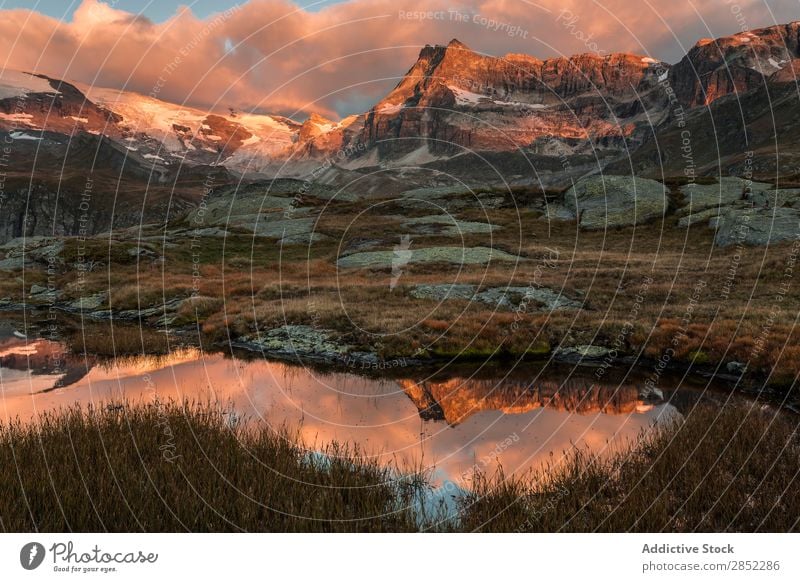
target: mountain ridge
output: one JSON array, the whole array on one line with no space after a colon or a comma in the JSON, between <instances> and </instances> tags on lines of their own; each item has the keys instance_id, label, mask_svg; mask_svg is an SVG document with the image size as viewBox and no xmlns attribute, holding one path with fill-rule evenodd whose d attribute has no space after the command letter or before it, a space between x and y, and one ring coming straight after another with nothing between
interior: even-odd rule
<instances>
[{"instance_id":1,"label":"mountain ridge","mask_svg":"<svg viewBox=\"0 0 800 582\"><path fill-rule=\"evenodd\" d=\"M183 165L223 166L237 174L302 176L323 162L345 169L380 167L422 166L481 151L572 159L594 157L599 167L644 151L637 162L643 172L666 160L652 158L659 134L671 133L676 103L691 113L705 108L713 112L727 96L761 91L768 100L773 87L796 83L796 71L800 69L800 21L697 42L674 66L648 56L620 53L601 55L590 53L544 59L513 53L498 57L479 54L455 38L446 45L426 45L395 87L366 111L335 122L313 113L302 124L282 116L236 112L208 112L121 90L94 87L37 74L3 71L0 77L0 130L15 140L67 143L75 134L86 133L108 138L126 151L126 162L149 170L149 174L165 182ZM586 169L582 161L575 170L577 176ZM572 167L562 177L569 180Z\"/></svg>"}]
</instances>

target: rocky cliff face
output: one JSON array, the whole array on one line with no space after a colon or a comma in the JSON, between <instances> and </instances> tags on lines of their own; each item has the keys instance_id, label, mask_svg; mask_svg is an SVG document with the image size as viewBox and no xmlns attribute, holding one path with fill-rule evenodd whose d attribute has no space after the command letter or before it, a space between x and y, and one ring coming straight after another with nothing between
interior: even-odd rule
<instances>
[{"instance_id":1,"label":"rocky cliff face","mask_svg":"<svg viewBox=\"0 0 800 582\"><path fill-rule=\"evenodd\" d=\"M687 107L709 105L719 98L732 93L743 93L762 87L777 75L776 80L786 76L792 69L792 61L800 56L800 22L793 23L744 32L715 40L701 39L670 72L670 81L680 102Z\"/></svg>"},{"instance_id":2,"label":"rocky cliff face","mask_svg":"<svg viewBox=\"0 0 800 582\"><path fill-rule=\"evenodd\" d=\"M622 148L627 140L636 140L645 120L640 99L649 104L651 116L660 117L666 100L655 92L658 71L666 66L642 56L615 54L604 57L588 54L542 61L529 56L511 54L498 58L479 55L454 39L446 46L425 47L416 62L393 91L371 109L366 116L361 140L376 146L382 159L415 152L422 161L428 156L454 155L469 150L512 151L521 148L534 148L546 153L576 153L596 147Z\"/></svg>"}]
</instances>

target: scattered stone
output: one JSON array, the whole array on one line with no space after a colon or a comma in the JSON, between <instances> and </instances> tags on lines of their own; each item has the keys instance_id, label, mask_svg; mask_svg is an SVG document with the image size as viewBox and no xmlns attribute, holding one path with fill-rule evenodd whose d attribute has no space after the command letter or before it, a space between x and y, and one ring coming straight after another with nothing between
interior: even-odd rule
<instances>
[{"instance_id":1,"label":"scattered stone","mask_svg":"<svg viewBox=\"0 0 800 582\"><path fill-rule=\"evenodd\" d=\"M404 222L404 227L412 229L415 234L433 234L447 236L459 236L471 234L489 234L501 227L487 223L467 221L461 221L446 215L438 215L413 218Z\"/></svg>"},{"instance_id":2,"label":"scattered stone","mask_svg":"<svg viewBox=\"0 0 800 582\"><path fill-rule=\"evenodd\" d=\"M409 293L414 297L420 299L426 299L438 301L443 301L449 299L473 300L477 286L469 284L432 284L430 285L418 285Z\"/></svg>"},{"instance_id":3,"label":"scattered stone","mask_svg":"<svg viewBox=\"0 0 800 582\"><path fill-rule=\"evenodd\" d=\"M208 227L206 228L199 228L195 230L189 230L188 233L192 236L200 237L221 238L225 238L231 234L225 229L217 227Z\"/></svg>"},{"instance_id":4,"label":"scattered stone","mask_svg":"<svg viewBox=\"0 0 800 582\"><path fill-rule=\"evenodd\" d=\"M581 345L572 347L557 347L553 353L555 359L570 363L594 363L598 362L612 353L612 350L601 346L587 345Z\"/></svg>"},{"instance_id":5,"label":"scattered stone","mask_svg":"<svg viewBox=\"0 0 800 582\"><path fill-rule=\"evenodd\" d=\"M731 361L726 364L726 369L729 373L734 374L740 376L744 374L748 365L745 363L735 361Z\"/></svg>"},{"instance_id":6,"label":"scattered stone","mask_svg":"<svg viewBox=\"0 0 800 582\"><path fill-rule=\"evenodd\" d=\"M322 242L331 239L328 236L317 232L299 234L283 237L278 243L284 246L293 245L306 245L318 242Z\"/></svg>"},{"instance_id":7,"label":"scattered stone","mask_svg":"<svg viewBox=\"0 0 800 582\"><path fill-rule=\"evenodd\" d=\"M176 312L182 305L186 299L180 298L172 298L162 304L141 309L124 310L119 312L115 317L122 319L134 320L137 319L144 319L156 316L162 316Z\"/></svg>"},{"instance_id":8,"label":"scattered stone","mask_svg":"<svg viewBox=\"0 0 800 582\"><path fill-rule=\"evenodd\" d=\"M545 220L549 221L553 220L562 221L567 221L576 220L576 215L572 209L560 204L554 203L548 203L544 209L544 214L540 220Z\"/></svg>"},{"instance_id":9,"label":"scattered stone","mask_svg":"<svg viewBox=\"0 0 800 582\"><path fill-rule=\"evenodd\" d=\"M404 208L430 210L437 207L453 210L481 208L492 209L501 207L505 201L504 196L491 192L486 192L489 188L485 185L475 185L471 190L463 185L428 187L417 188L403 192L396 203Z\"/></svg>"},{"instance_id":10,"label":"scattered stone","mask_svg":"<svg viewBox=\"0 0 800 582\"><path fill-rule=\"evenodd\" d=\"M498 308L512 310L520 309L531 301L542 305L542 311L549 311L567 309L581 309L581 303L564 296L550 289L541 287L496 287L477 292L477 286L468 284L440 284L436 285L419 285L410 292L413 297L441 301L448 299L458 299L472 301L479 301Z\"/></svg>"},{"instance_id":11,"label":"scattered stone","mask_svg":"<svg viewBox=\"0 0 800 582\"><path fill-rule=\"evenodd\" d=\"M0 246L0 250L6 257L0 261L0 270L16 270L31 267L38 263L48 266L53 263L63 263L61 256L64 246L64 241L53 237L17 237Z\"/></svg>"},{"instance_id":12,"label":"scattered stone","mask_svg":"<svg viewBox=\"0 0 800 582\"><path fill-rule=\"evenodd\" d=\"M106 300L106 293L98 293L93 295L82 297L68 304L68 308L72 310L85 311L93 311L100 307Z\"/></svg>"},{"instance_id":13,"label":"scattered stone","mask_svg":"<svg viewBox=\"0 0 800 582\"><path fill-rule=\"evenodd\" d=\"M401 260L402 264L419 264L442 263L469 265L487 263L491 260L514 261L524 260L522 258L497 249L485 247L428 247L403 251L402 257L398 257L397 251L373 251L356 253L339 258L337 262L338 266L346 268L390 268Z\"/></svg>"},{"instance_id":14,"label":"scattered stone","mask_svg":"<svg viewBox=\"0 0 800 582\"><path fill-rule=\"evenodd\" d=\"M549 311L581 308L581 303L566 297L550 289L542 287L497 287L482 292L476 295L476 299L506 309L519 309L525 307L531 301L542 305L542 311Z\"/></svg>"},{"instance_id":15,"label":"scattered stone","mask_svg":"<svg viewBox=\"0 0 800 582\"><path fill-rule=\"evenodd\" d=\"M475 198L473 192L461 185L453 186L423 187L402 192L402 196L406 198L417 198L425 200L433 200L453 196L458 196L460 197L467 196Z\"/></svg>"}]
</instances>

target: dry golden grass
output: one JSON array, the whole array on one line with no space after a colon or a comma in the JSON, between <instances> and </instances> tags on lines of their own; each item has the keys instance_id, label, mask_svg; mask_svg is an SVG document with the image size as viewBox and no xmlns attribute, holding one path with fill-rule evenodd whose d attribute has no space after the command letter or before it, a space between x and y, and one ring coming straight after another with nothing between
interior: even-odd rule
<instances>
[{"instance_id":1,"label":"dry golden grass","mask_svg":"<svg viewBox=\"0 0 800 582\"><path fill-rule=\"evenodd\" d=\"M798 498L800 494L800 443L798 437L798 418L775 410L763 411L761 405L716 407L705 404L691 408L681 423L661 426L634 444L610 456L598 457L578 449L534 474L515 478L505 478L502 473L476 476L471 494L462 501L460 530L492 532L788 532L800 529Z\"/></svg>"},{"instance_id":2,"label":"dry golden grass","mask_svg":"<svg viewBox=\"0 0 800 582\"><path fill-rule=\"evenodd\" d=\"M165 299L195 294L207 297L201 310L182 309L179 324L197 316L213 341L286 323L303 323L334 331L343 341L390 356L410 355L425 347L431 353L457 354L461 350L485 353L525 354L534 345L538 354L544 345L610 344L622 336L622 352L657 359L670 349L672 362L716 364L734 361L751 363L749 369L773 383L791 383L799 367L795 322L800 309L799 281L788 280L788 291L777 301L792 248L788 242L768 247L713 248L713 232L705 228L679 229L675 218L640 227L596 232L576 231L574 224L541 222L538 213L527 209L464 210L457 218L489 221L503 227L492 234L491 245L524 257L517 265L497 262L487 266L405 265L394 290L389 285L392 275L389 269L344 270L336 267L339 238L380 240L377 248L392 250L399 232L381 230L379 220L352 221L360 205L338 204L320 222L319 229L333 239L308 249L302 245L280 249L273 241L242 236L204 241L198 264L188 239L169 249L161 265L116 264L85 277L85 290L111 290L110 304L115 310L155 306ZM584 304L584 310L547 313L532 308L518 314L460 301L435 302L415 299L408 294L415 284L470 283L482 288L532 285L558 290ZM436 235L415 236L415 248L436 244L461 245L461 239ZM75 272L61 273L58 285L68 297L78 296ZM21 297L21 283L12 279L0 281L0 296ZM465 246L488 245L486 235L465 235ZM690 320L684 322L698 280L707 284L697 295ZM26 277L26 285L41 280L41 272ZM650 281L640 301L637 297L644 280ZM733 267L735 278L725 279Z\"/></svg>"}]
</instances>

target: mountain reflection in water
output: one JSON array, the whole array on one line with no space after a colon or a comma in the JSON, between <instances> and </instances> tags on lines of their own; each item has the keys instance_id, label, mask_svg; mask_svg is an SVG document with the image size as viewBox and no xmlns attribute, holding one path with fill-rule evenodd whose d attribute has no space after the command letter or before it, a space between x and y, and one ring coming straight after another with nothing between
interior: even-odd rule
<instances>
[{"instance_id":1,"label":"mountain reflection in water","mask_svg":"<svg viewBox=\"0 0 800 582\"><path fill-rule=\"evenodd\" d=\"M457 481L476 466L491 473L500 462L507 474L536 467L572 446L585 446L600 453L610 445L636 436L663 415L675 413L669 404L647 405L639 399L637 387L629 383L598 383L589 369L582 377L569 374L563 380L541 370L514 369L513 375L475 378L465 374L437 379L374 379L346 373L324 373L285 363L233 359L192 349L179 350L165 356L128 357L111 361L68 354L61 345L47 340L0 337L0 393L3 401L0 422L17 417L26 422L39 413L72 405L104 404L112 401L151 402L156 398L218 403L224 408L232 407L237 413L276 428L283 426L296 427L310 447L334 440L353 443L385 463L433 468L433 482Z\"/></svg>"}]
</instances>

